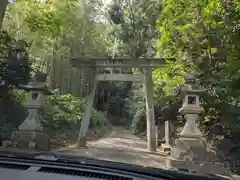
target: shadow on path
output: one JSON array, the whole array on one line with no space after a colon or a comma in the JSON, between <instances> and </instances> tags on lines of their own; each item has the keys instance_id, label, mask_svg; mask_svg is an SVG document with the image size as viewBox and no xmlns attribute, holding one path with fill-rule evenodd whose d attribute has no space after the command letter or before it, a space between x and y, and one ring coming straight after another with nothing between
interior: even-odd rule
<instances>
[{"instance_id":1,"label":"shadow on path","mask_svg":"<svg viewBox=\"0 0 240 180\"><path fill-rule=\"evenodd\" d=\"M58 151L73 153L77 153L77 154L104 160L120 162L145 166L151 166L155 167L164 168L165 166L165 159L161 155L154 153L149 152L147 149L147 143L143 140L133 135L127 130L121 127L114 127L112 132L106 137L94 142L87 142L88 149L77 149L74 145L66 148L61 149Z\"/></svg>"}]
</instances>

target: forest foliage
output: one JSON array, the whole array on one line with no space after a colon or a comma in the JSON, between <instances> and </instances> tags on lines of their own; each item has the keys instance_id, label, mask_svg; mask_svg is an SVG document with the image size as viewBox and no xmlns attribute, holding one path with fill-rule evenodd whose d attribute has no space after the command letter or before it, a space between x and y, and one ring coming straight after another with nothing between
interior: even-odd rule
<instances>
[{"instance_id":1,"label":"forest foliage","mask_svg":"<svg viewBox=\"0 0 240 180\"><path fill-rule=\"evenodd\" d=\"M148 1L144 0L122 0L120 4L124 11L124 21L120 24L114 25L109 21L107 13L107 5L97 0L86 1L70 0L55 0L42 2L37 0L20 0L15 3L8 4L2 25L3 29L14 39L24 39L30 46L28 53L32 69L48 72L46 66L57 60L59 55L103 55L111 53L112 55L136 57L168 57L175 58L176 62L166 62L164 66L158 68L153 71L155 85L154 92L156 119L162 117L161 111L163 107L168 107L167 119L173 122L179 122L177 111L181 104L181 98L172 92L183 85L185 77L190 73L194 73L198 81L199 87L206 90L202 97L202 104L205 110L204 114L200 122L201 128L208 139L220 153L223 159L235 162L239 161L240 143L240 121L239 117L240 95L240 11L240 3L235 0L177 0ZM135 84L103 83L99 89L113 92L119 96L116 100L115 95L109 95L109 103L115 107L117 103L123 104L121 117L130 123L133 130L140 133L146 130L145 113L144 90L142 84ZM58 115L48 115L50 120L60 123L60 119L74 120L81 119L83 109L81 104L84 99L58 94L50 97L48 104L55 103L52 107L58 106ZM95 110L94 117L105 122L106 118ZM22 99L21 92L13 96L17 99ZM51 56L50 60L45 63L45 56ZM232 165L234 171L240 171L236 166ZM112 102L113 98L116 102Z\"/></svg>"}]
</instances>

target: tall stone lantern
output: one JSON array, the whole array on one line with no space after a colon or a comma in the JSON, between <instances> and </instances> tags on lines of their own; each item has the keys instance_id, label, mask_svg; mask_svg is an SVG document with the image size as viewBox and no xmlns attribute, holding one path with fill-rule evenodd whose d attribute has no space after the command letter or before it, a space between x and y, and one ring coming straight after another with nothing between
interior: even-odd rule
<instances>
[{"instance_id":1,"label":"tall stone lantern","mask_svg":"<svg viewBox=\"0 0 240 180\"><path fill-rule=\"evenodd\" d=\"M183 98L183 104L179 111L182 114L186 121L184 126L182 130L179 135L179 138L175 140L175 147L172 147L171 152L171 156L167 160L167 164L168 168L187 169L202 173L214 173L225 174L228 172L223 168L222 164L218 163L214 152L209 150L206 145L206 141L203 136L198 126L197 119L198 121L199 116L204 110L200 104L200 100L199 96L204 90L198 88L195 83L195 78L190 74L185 80L185 86L182 90Z\"/></svg>"},{"instance_id":2,"label":"tall stone lantern","mask_svg":"<svg viewBox=\"0 0 240 180\"><path fill-rule=\"evenodd\" d=\"M49 140L47 136L43 131L43 128L41 123L43 119L42 118L42 114L46 95L49 95L50 93L47 89L46 85L43 78L39 78L39 76L36 78L37 82L31 82L27 85L23 87L28 93L27 98L26 107L28 112L28 116L27 117L22 123L19 127L17 132L16 132L12 135L12 139L13 139L17 147L17 148L24 149L46 150L50 149L49 148Z\"/></svg>"}]
</instances>

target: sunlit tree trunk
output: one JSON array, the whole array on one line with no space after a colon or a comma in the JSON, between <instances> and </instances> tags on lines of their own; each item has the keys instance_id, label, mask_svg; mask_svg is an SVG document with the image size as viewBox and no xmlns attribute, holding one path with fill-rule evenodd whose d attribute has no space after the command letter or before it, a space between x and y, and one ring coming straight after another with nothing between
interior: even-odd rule
<instances>
[{"instance_id":1,"label":"sunlit tree trunk","mask_svg":"<svg viewBox=\"0 0 240 180\"><path fill-rule=\"evenodd\" d=\"M8 0L0 0L0 30L2 27L2 25L5 13L8 2Z\"/></svg>"},{"instance_id":2,"label":"sunlit tree trunk","mask_svg":"<svg viewBox=\"0 0 240 180\"><path fill-rule=\"evenodd\" d=\"M0 116L2 117L4 113L4 109L6 109L3 107L6 107L5 98L7 97L6 95L8 91L8 90L4 85L2 88L1 86L0 93ZM8 2L8 0L0 0L0 31L2 28L3 20L5 13Z\"/></svg>"}]
</instances>

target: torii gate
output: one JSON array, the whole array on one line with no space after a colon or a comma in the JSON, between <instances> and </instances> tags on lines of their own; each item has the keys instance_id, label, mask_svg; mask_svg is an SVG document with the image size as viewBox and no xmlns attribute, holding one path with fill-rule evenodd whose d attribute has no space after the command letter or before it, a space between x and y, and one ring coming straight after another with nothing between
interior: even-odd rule
<instances>
[{"instance_id":1,"label":"torii gate","mask_svg":"<svg viewBox=\"0 0 240 180\"><path fill-rule=\"evenodd\" d=\"M83 68L85 67L92 68L94 76L94 80L93 85L87 99L87 105L85 109L82 122L78 140L78 147L86 147L86 139L89 123L90 125L91 110L93 105L97 82L100 81L122 81L143 82L145 85L146 106L147 128L147 146L150 151L156 151L156 138L155 119L153 97L153 86L152 73L152 69L163 65L165 60L175 61L173 58L164 59L162 58L139 58L135 60L131 58L121 57L114 58L102 57L82 57L84 58L71 59L71 62L74 68ZM144 73L140 74L116 74L118 73L110 74L98 74L98 68L140 68L144 69Z\"/></svg>"}]
</instances>

